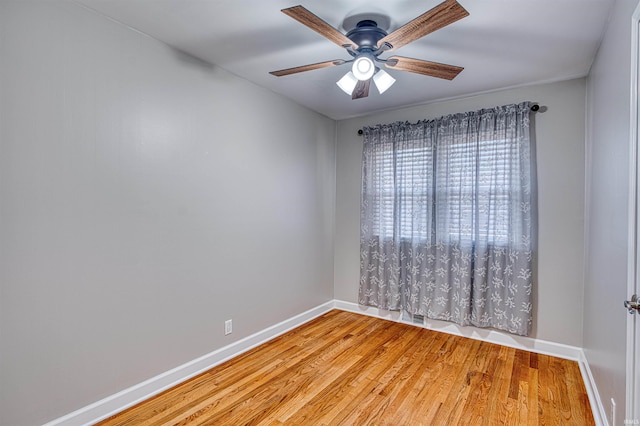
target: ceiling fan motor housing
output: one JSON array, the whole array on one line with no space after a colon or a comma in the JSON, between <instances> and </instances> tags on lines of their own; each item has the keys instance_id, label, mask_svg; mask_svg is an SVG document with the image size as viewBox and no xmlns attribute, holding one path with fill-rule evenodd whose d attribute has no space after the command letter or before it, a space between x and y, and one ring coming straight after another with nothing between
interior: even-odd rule
<instances>
[{"instance_id":1,"label":"ceiling fan motor housing","mask_svg":"<svg viewBox=\"0 0 640 426\"><path fill-rule=\"evenodd\" d=\"M377 26L377 22L370 20L363 20L358 23L355 28L350 31L346 34L346 37L353 41L358 47L357 51L370 50L376 50L378 41L387 36L387 32Z\"/></svg>"}]
</instances>

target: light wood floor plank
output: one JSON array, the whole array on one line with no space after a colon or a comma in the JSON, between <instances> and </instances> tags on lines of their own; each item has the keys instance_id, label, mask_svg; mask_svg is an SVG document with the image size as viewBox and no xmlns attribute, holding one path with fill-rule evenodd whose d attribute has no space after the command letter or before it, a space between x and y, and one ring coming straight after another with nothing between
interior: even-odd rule
<instances>
[{"instance_id":1,"label":"light wood floor plank","mask_svg":"<svg viewBox=\"0 0 640 426\"><path fill-rule=\"evenodd\" d=\"M574 362L361 315L335 310L102 422L101 426L128 425L319 425L489 425L593 425L594 421L578 365Z\"/></svg>"}]
</instances>

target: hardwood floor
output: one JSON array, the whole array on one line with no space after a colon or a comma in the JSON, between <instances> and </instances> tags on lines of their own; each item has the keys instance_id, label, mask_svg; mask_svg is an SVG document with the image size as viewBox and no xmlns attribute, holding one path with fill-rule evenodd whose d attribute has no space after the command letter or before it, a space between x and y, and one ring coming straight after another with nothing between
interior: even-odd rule
<instances>
[{"instance_id":1,"label":"hardwood floor","mask_svg":"<svg viewBox=\"0 0 640 426\"><path fill-rule=\"evenodd\" d=\"M533 353L356 314L335 310L104 421L100 425L393 425L590 425L595 424L577 362Z\"/></svg>"}]
</instances>

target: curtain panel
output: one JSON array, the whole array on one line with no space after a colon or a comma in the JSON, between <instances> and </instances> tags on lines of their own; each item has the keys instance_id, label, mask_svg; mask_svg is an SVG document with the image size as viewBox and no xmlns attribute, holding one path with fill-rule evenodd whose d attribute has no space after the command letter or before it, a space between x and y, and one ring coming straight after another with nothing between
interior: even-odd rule
<instances>
[{"instance_id":1,"label":"curtain panel","mask_svg":"<svg viewBox=\"0 0 640 426\"><path fill-rule=\"evenodd\" d=\"M521 335L529 335L532 323L533 248L535 237L536 212L534 188L535 169L530 131L530 102L471 112L456 114L412 124L400 122L364 128L362 178L359 304L389 310L404 310L411 314L478 327L490 327Z\"/></svg>"}]
</instances>

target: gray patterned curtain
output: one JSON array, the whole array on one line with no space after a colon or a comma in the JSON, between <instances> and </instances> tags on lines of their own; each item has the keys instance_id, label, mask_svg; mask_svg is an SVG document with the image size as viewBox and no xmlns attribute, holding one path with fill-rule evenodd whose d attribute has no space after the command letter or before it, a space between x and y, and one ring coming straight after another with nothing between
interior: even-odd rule
<instances>
[{"instance_id":1,"label":"gray patterned curtain","mask_svg":"<svg viewBox=\"0 0 640 426\"><path fill-rule=\"evenodd\" d=\"M467 113L456 114L415 124L397 123L365 128L362 173L361 226L361 277L359 295L360 304L391 310L405 310L412 314L479 327L491 327L522 335L529 335L532 322L532 288L533 282L532 253L535 234L534 173L530 132L530 104L526 102Z\"/></svg>"}]
</instances>

